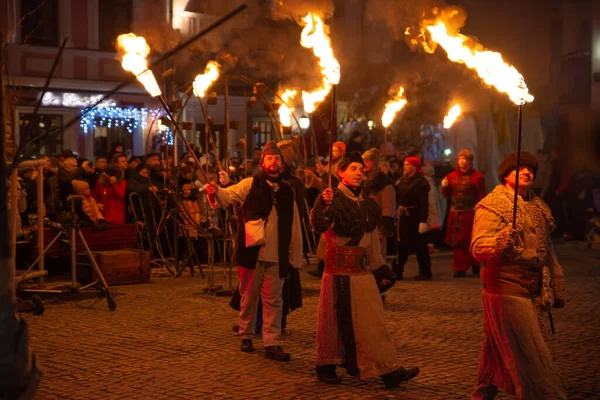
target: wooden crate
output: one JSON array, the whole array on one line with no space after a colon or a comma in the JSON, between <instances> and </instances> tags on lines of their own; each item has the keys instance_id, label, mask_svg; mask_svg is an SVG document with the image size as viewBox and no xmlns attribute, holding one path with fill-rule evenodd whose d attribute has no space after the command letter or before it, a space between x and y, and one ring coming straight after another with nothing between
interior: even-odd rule
<instances>
[{"instance_id":1,"label":"wooden crate","mask_svg":"<svg viewBox=\"0 0 600 400\"><path fill-rule=\"evenodd\" d=\"M119 250L97 251L93 252L94 257L108 285L117 285L149 282L151 273L150 266L150 252L134 249L121 249ZM78 282L83 283L90 282L96 279L96 275L93 271L87 253L78 253Z\"/></svg>"}]
</instances>

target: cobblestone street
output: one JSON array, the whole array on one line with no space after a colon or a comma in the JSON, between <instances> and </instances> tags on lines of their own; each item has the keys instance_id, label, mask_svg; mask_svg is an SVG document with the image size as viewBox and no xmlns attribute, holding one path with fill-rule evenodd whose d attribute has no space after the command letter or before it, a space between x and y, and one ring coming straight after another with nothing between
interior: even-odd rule
<instances>
[{"instance_id":1,"label":"cobblestone street","mask_svg":"<svg viewBox=\"0 0 600 400\"><path fill-rule=\"evenodd\" d=\"M316 316L320 280L303 272L304 306L289 316L287 329L283 337L283 348L292 354L292 362L280 363L265 359L260 338L255 340L256 352L248 354L239 351L240 341L231 328L237 323L236 314L228 305L229 298L207 295L202 291L207 282L199 277L155 278L148 284L112 287L118 307L115 312L108 311L105 300L94 299L75 302L46 302L46 312L41 316L25 316L31 327L32 346L43 369L43 381L38 394L38 399L285 399L289 398L356 399L467 399L475 382L483 330L479 280L474 277L453 280L449 256L444 254L433 258L434 281L418 282L410 280L417 270L415 258L410 259L405 276L386 296L386 316L401 362L406 366L420 365L421 375L395 390L386 390L381 380L358 381L339 370L343 380L342 386L328 386L317 381L314 371ZM558 246L557 250L566 275L567 307L553 312L557 334L551 338L550 347L563 378L570 399L600 398L600 253L575 247ZM216 283L222 283L222 276L218 274Z\"/></svg>"}]
</instances>

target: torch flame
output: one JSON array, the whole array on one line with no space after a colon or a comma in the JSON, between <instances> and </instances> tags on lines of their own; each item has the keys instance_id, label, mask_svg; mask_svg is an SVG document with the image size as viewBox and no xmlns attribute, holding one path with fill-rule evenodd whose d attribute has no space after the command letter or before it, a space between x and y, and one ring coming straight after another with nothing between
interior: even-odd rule
<instances>
[{"instance_id":1,"label":"torch flame","mask_svg":"<svg viewBox=\"0 0 600 400\"><path fill-rule=\"evenodd\" d=\"M340 79L340 66L338 62L334 57L330 38L325 32L324 25L320 17L312 13L308 13L302 20L306 25L302 31L300 44L306 48L312 48L314 53L319 59L319 63L323 77L321 87L313 92L302 91L302 96L305 112L312 113L316 108L316 104L324 100L327 95L330 91L333 85L338 84Z\"/></svg>"},{"instance_id":2,"label":"torch flame","mask_svg":"<svg viewBox=\"0 0 600 400\"><path fill-rule=\"evenodd\" d=\"M407 104L407 100L403 98L404 94L404 88L401 86L398 92L394 99L387 102L385 106L385 110L382 116L382 124L384 128L387 128L393 121L397 113Z\"/></svg>"},{"instance_id":3,"label":"torch flame","mask_svg":"<svg viewBox=\"0 0 600 400\"><path fill-rule=\"evenodd\" d=\"M449 111L448 114L444 117L444 121L443 126L445 129L449 129L461 114L462 110L459 104L455 104Z\"/></svg>"},{"instance_id":4,"label":"torch flame","mask_svg":"<svg viewBox=\"0 0 600 400\"><path fill-rule=\"evenodd\" d=\"M292 114L295 108L287 104L296 96L297 92L296 90L291 90L287 89L281 96L283 103L280 107L278 111L280 118L281 124L285 127L291 127L291 118Z\"/></svg>"},{"instance_id":5,"label":"torch flame","mask_svg":"<svg viewBox=\"0 0 600 400\"><path fill-rule=\"evenodd\" d=\"M479 51L468 46L466 42L467 37L458 33L454 35L448 34L446 26L442 21L438 20L436 24L426 26L426 28L431 34L432 41L439 43L447 53L448 57L451 61L464 64L471 69L475 70L485 83L494 87L501 92L506 93L515 104L520 105L526 102L531 102L535 99L529 92L523 77L514 67L504 62L500 53L489 51Z\"/></svg>"},{"instance_id":6,"label":"torch flame","mask_svg":"<svg viewBox=\"0 0 600 400\"><path fill-rule=\"evenodd\" d=\"M194 95L201 98L205 96L208 89L212 83L217 80L219 76L220 66L216 61L209 61L206 66L203 74L197 75L193 83L193 87Z\"/></svg>"},{"instance_id":7,"label":"torch flame","mask_svg":"<svg viewBox=\"0 0 600 400\"><path fill-rule=\"evenodd\" d=\"M118 50L123 53L122 58L122 67L127 71L134 73L139 81L153 97L160 96L161 91L152 71L147 70L147 63L146 58L151 51L145 39L132 33L118 35L117 42Z\"/></svg>"}]
</instances>

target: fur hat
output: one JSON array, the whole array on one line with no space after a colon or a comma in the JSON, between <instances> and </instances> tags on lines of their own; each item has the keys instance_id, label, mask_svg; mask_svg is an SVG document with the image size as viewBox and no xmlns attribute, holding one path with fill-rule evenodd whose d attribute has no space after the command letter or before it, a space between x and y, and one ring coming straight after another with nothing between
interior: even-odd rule
<instances>
[{"instance_id":1,"label":"fur hat","mask_svg":"<svg viewBox=\"0 0 600 400\"><path fill-rule=\"evenodd\" d=\"M363 153L362 156L363 160L367 160L372 161L378 164L380 156L380 151L376 148L371 148Z\"/></svg>"},{"instance_id":2,"label":"fur hat","mask_svg":"<svg viewBox=\"0 0 600 400\"><path fill-rule=\"evenodd\" d=\"M340 141L337 141L333 143L333 146L338 148L342 154L342 156L346 154L346 145L345 143Z\"/></svg>"},{"instance_id":3,"label":"fur hat","mask_svg":"<svg viewBox=\"0 0 600 400\"><path fill-rule=\"evenodd\" d=\"M359 163L364 166L364 162L362 157L360 153L358 152L353 152L344 156L338 165L338 171L343 171L352 163Z\"/></svg>"},{"instance_id":4,"label":"fur hat","mask_svg":"<svg viewBox=\"0 0 600 400\"><path fill-rule=\"evenodd\" d=\"M83 195L85 190L89 189L90 187L88 183L88 182L81 180L74 180L70 183L72 184L74 194L79 195Z\"/></svg>"},{"instance_id":5,"label":"fur hat","mask_svg":"<svg viewBox=\"0 0 600 400\"><path fill-rule=\"evenodd\" d=\"M468 149L463 149L461 150L460 150L457 156L457 158L464 157L471 162L473 162L474 158L474 156L472 152Z\"/></svg>"},{"instance_id":6,"label":"fur hat","mask_svg":"<svg viewBox=\"0 0 600 400\"><path fill-rule=\"evenodd\" d=\"M270 141L265 144L265 145L262 150L261 156L259 164L262 165L264 157L267 155L279 155L282 159L283 162L283 156L281 151L277 145L275 141Z\"/></svg>"},{"instance_id":7,"label":"fur hat","mask_svg":"<svg viewBox=\"0 0 600 400\"><path fill-rule=\"evenodd\" d=\"M75 156L72 150L68 149L64 149L61 154L62 157L67 158L75 158Z\"/></svg>"},{"instance_id":8,"label":"fur hat","mask_svg":"<svg viewBox=\"0 0 600 400\"><path fill-rule=\"evenodd\" d=\"M498 171L498 176L501 183L504 183L504 179L514 170L516 170L517 162L517 152L513 152L505 157L500 164ZM534 176L537 172L538 164L535 156L528 152L522 151L520 159L520 165L529 167L533 170Z\"/></svg>"},{"instance_id":9,"label":"fur hat","mask_svg":"<svg viewBox=\"0 0 600 400\"><path fill-rule=\"evenodd\" d=\"M296 143L292 140L284 140L277 143L277 145L282 154L283 160L286 164L290 164L295 162L298 157L298 152Z\"/></svg>"}]
</instances>

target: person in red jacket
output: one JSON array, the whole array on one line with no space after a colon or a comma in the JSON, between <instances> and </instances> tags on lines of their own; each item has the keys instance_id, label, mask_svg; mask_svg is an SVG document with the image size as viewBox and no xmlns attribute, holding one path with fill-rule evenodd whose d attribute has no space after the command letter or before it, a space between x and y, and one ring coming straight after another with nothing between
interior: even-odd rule
<instances>
[{"instance_id":1,"label":"person in red jacket","mask_svg":"<svg viewBox=\"0 0 600 400\"><path fill-rule=\"evenodd\" d=\"M447 245L453 249L453 259L452 266L455 278L466 277L466 271L471 267L474 275L479 275L479 264L469 250L474 217L475 205L485 197L485 181L482 173L472 168L473 160L473 155L471 151L464 149L458 153L458 162L457 169L445 177L441 182L443 195L449 199L450 207L447 220L445 241Z\"/></svg>"},{"instance_id":2,"label":"person in red jacket","mask_svg":"<svg viewBox=\"0 0 600 400\"><path fill-rule=\"evenodd\" d=\"M126 181L122 172L117 165L112 164L107 167L105 171L100 177L94 189L92 195L98 204L102 205L102 210L105 216L106 221L113 224L124 224L126 219L126 209L125 205L126 189Z\"/></svg>"}]
</instances>

